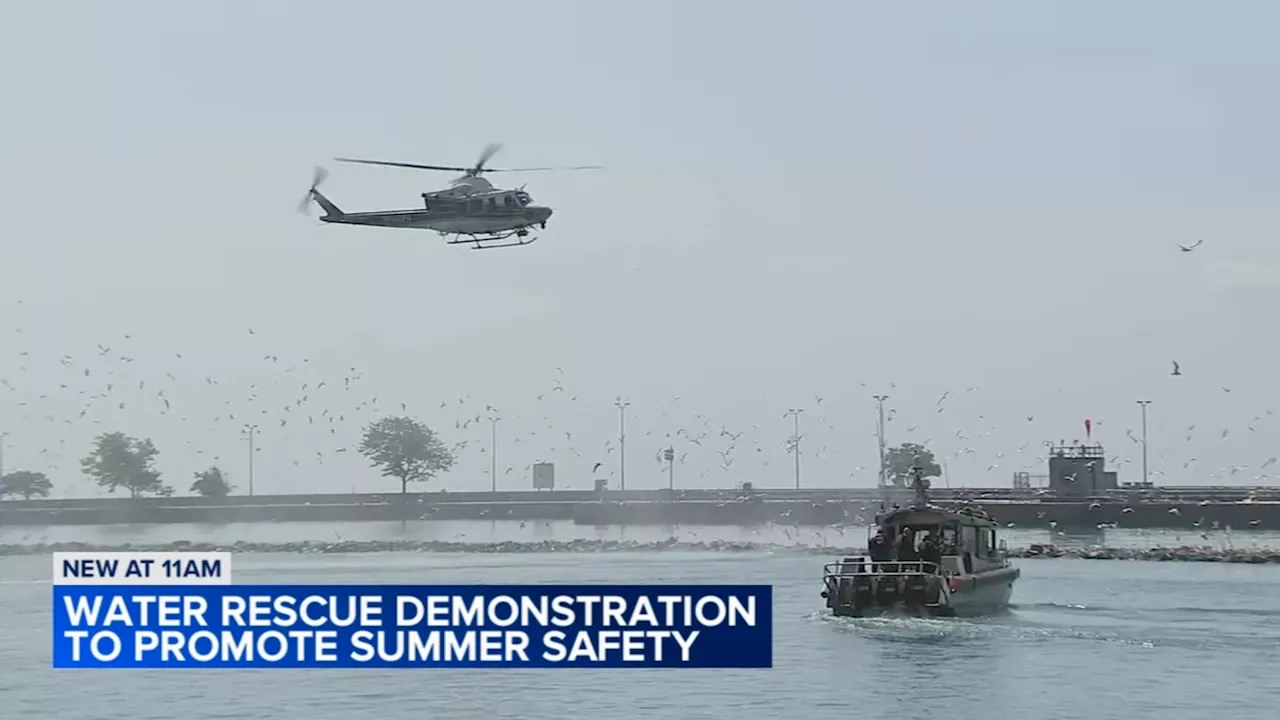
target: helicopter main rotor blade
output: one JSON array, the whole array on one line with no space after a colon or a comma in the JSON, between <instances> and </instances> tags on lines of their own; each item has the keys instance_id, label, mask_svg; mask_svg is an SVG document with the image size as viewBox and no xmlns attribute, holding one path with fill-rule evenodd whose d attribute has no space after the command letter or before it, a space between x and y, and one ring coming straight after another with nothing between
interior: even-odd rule
<instances>
[{"instance_id":1,"label":"helicopter main rotor blade","mask_svg":"<svg viewBox=\"0 0 1280 720\"><path fill-rule=\"evenodd\" d=\"M415 169L469 173L473 168L464 167L432 165L408 163L362 159L344 158L334 158L338 162L396 167Z\"/></svg>"},{"instance_id":2,"label":"helicopter main rotor blade","mask_svg":"<svg viewBox=\"0 0 1280 720\"><path fill-rule=\"evenodd\" d=\"M483 165L502 147L496 144L492 144L486 147L476 165L472 167L448 166L350 158L334 158L339 162L404 168L462 173L464 178L480 175L484 173L503 172L573 171L594 170L604 170L603 166L536 167L518 168L487 168Z\"/></svg>"},{"instance_id":3,"label":"helicopter main rotor blade","mask_svg":"<svg viewBox=\"0 0 1280 720\"><path fill-rule=\"evenodd\" d=\"M568 166L564 167L541 167L519 168L496 168L483 170L485 172L524 172L547 171L572 171L595 170L603 170L605 166Z\"/></svg>"}]
</instances>

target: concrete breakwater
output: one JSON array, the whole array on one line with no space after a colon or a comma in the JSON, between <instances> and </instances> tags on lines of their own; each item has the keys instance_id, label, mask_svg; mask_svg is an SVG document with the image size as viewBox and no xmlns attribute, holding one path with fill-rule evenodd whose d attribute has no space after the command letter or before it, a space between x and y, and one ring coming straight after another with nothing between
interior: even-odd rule
<instances>
[{"instance_id":1,"label":"concrete breakwater","mask_svg":"<svg viewBox=\"0 0 1280 720\"><path fill-rule=\"evenodd\" d=\"M1034 544L1025 548L1011 549L1009 553L1010 557L1026 559L1047 558L1072 558L1108 560L1211 562L1245 564L1263 564L1280 563L1280 549L1266 548L1230 548L1207 546L1152 547L1146 548L1124 547L1061 547L1053 545Z\"/></svg>"},{"instance_id":2,"label":"concrete breakwater","mask_svg":"<svg viewBox=\"0 0 1280 720\"><path fill-rule=\"evenodd\" d=\"M679 551L692 552L763 552L832 557L865 554L865 548L809 545L787 545L717 540L694 542L671 539L651 542L583 539L562 541L468 543L443 541L365 541L262 543L239 542L230 544L198 543L182 541L160 544L128 544L52 543L0 545L0 556L50 555L55 552L129 551L142 552L199 551L226 551L236 553L277 553L352 554L392 552L493 554L502 553L586 553ZM1134 548L1112 547L1064 547L1037 544L1010 550L1010 557L1025 559L1070 558L1100 560L1210 562L1244 564L1280 564L1280 548L1232 548L1197 546Z\"/></svg>"},{"instance_id":3,"label":"concrete breakwater","mask_svg":"<svg viewBox=\"0 0 1280 720\"><path fill-rule=\"evenodd\" d=\"M859 526L871 523L883 505L876 490L757 491L747 495L739 491L700 490L696 491L639 491L599 493L588 491L376 494L207 498L119 498L0 502L0 526L40 526L142 524L223 524L247 522L333 522L461 520L570 520L581 525L687 525L748 526L772 523L803 526ZM1082 528L1115 527L1139 529L1280 529L1280 502L1071 501L986 499L979 501L1002 525L1023 528ZM898 493L888 501L906 503L907 498ZM939 505L956 505L959 501L939 498Z\"/></svg>"}]
</instances>

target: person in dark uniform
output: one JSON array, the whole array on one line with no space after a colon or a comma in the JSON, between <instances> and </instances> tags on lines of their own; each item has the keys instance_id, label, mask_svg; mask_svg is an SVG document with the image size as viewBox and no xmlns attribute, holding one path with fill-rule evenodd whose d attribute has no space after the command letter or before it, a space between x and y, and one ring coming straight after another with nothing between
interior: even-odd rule
<instances>
[{"instance_id":1,"label":"person in dark uniform","mask_svg":"<svg viewBox=\"0 0 1280 720\"><path fill-rule=\"evenodd\" d=\"M887 538L882 530L878 530L869 543L868 549L868 553L871 560L877 563L891 561L892 549Z\"/></svg>"},{"instance_id":2,"label":"person in dark uniform","mask_svg":"<svg viewBox=\"0 0 1280 720\"><path fill-rule=\"evenodd\" d=\"M896 548L896 559L900 561L909 562L918 560L918 554L915 548L915 539L913 531L909 528L904 527L901 531L898 540Z\"/></svg>"},{"instance_id":3,"label":"person in dark uniform","mask_svg":"<svg viewBox=\"0 0 1280 720\"><path fill-rule=\"evenodd\" d=\"M921 549L920 560L940 566L943 552L942 539L938 534L931 532L925 539Z\"/></svg>"}]
</instances>

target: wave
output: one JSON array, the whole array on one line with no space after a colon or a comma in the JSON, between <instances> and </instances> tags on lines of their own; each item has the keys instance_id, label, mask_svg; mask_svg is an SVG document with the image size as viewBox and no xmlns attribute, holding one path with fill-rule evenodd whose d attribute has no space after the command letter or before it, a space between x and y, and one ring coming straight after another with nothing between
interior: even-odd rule
<instances>
[{"instance_id":1,"label":"wave","mask_svg":"<svg viewBox=\"0 0 1280 720\"><path fill-rule=\"evenodd\" d=\"M1097 625L1074 612L1104 612L1110 608L1052 603L1035 603L1011 606L1008 611L977 618L929 618L907 617L841 618L818 612L812 614L812 620L829 626L838 632L854 634L876 643L894 646L954 647L971 643L985 645L993 641L1005 640L1052 645L1065 641L1149 649L1161 648L1200 652L1208 650L1238 652L1245 650L1274 651L1278 637L1269 632L1258 633L1256 627L1270 625L1266 622L1232 622L1220 616L1228 614L1238 616L1258 615L1271 616L1275 612L1235 609L1214 614L1223 624L1209 623L1213 630L1187 631L1179 628L1174 609L1162 609L1146 622ZM1056 618L1036 619L1019 611L1030 607L1051 608L1067 611Z\"/></svg>"},{"instance_id":2,"label":"wave","mask_svg":"<svg viewBox=\"0 0 1280 720\"><path fill-rule=\"evenodd\" d=\"M1040 603L1016 603L1009 606L1013 610L1034 610L1038 609L1070 612L1139 613L1144 616L1181 615L1188 615L1232 617L1252 617L1269 618L1280 617L1280 609L1248 608L1199 607L1195 606L1149 607L1122 609L1104 606L1064 603L1042 602Z\"/></svg>"},{"instance_id":3,"label":"wave","mask_svg":"<svg viewBox=\"0 0 1280 720\"><path fill-rule=\"evenodd\" d=\"M1063 640L1073 640L1142 647L1176 644L1162 639L1156 640L1098 628L1041 624L1027 621L1013 612L1002 612L979 618L929 618L907 617L841 618L830 616L819 616L820 621L833 626L840 631L854 633L875 641L892 644L953 646L957 643L978 642L984 643L997 638L1013 638L1034 642L1051 642Z\"/></svg>"},{"instance_id":4,"label":"wave","mask_svg":"<svg viewBox=\"0 0 1280 720\"><path fill-rule=\"evenodd\" d=\"M1042 609L1061 610L1081 612L1113 612L1117 609L1099 606L1089 606L1078 604L1046 602L1039 603L1011 603L1009 607L1014 610L1023 610Z\"/></svg>"}]
</instances>

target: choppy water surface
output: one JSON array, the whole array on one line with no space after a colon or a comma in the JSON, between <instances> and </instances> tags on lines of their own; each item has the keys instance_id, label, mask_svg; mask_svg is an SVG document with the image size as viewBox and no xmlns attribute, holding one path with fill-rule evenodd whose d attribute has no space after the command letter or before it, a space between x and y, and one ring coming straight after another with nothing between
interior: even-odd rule
<instances>
[{"instance_id":1,"label":"choppy water surface","mask_svg":"<svg viewBox=\"0 0 1280 720\"><path fill-rule=\"evenodd\" d=\"M1280 655L1280 567L1059 560L1024 561L1011 612L984 620L837 620L820 611L820 559L781 550L770 553L429 554L395 553L348 555L253 554L236 557L234 573L242 581L276 583L544 583L753 582L775 587L775 668L760 671L580 670L364 671L56 671L50 670L48 556L0 557L0 602L4 619L0 652L0 718L53 717L101 720L298 718L316 720L359 718L556 718L776 718L801 714L989 720L994 717L1118 719L1231 717L1235 720L1272 718L1280 681L1273 664ZM246 526L277 535L211 537L182 527L154 528L143 533L80 529L45 541L164 542L177 539L281 541L334 534L331 526L288 538L279 526ZM401 532L362 525L337 529L352 540L364 532ZM476 541L530 538L491 538L475 527Z\"/></svg>"}]
</instances>

